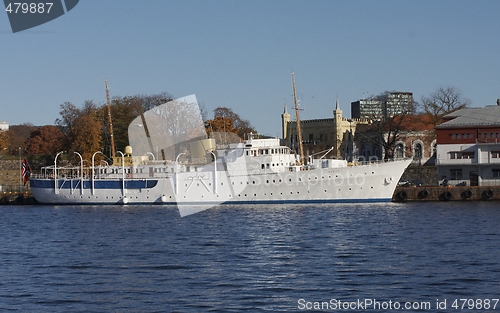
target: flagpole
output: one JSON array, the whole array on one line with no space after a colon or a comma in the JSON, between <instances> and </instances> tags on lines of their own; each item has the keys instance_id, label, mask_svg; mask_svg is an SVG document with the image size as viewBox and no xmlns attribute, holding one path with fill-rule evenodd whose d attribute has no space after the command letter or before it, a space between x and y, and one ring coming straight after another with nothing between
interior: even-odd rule
<instances>
[{"instance_id":1,"label":"flagpole","mask_svg":"<svg viewBox=\"0 0 500 313\"><path fill-rule=\"evenodd\" d=\"M19 163L20 173L20 177L19 192L22 192L22 183L23 179L22 170L21 151L22 151L21 147L19 147Z\"/></svg>"}]
</instances>

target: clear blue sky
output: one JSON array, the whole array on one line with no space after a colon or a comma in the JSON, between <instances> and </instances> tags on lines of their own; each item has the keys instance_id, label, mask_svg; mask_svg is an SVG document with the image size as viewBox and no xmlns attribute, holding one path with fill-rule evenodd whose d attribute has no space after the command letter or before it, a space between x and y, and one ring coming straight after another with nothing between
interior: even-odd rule
<instances>
[{"instance_id":1,"label":"clear blue sky","mask_svg":"<svg viewBox=\"0 0 500 313\"><path fill-rule=\"evenodd\" d=\"M295 1L291 0L253 1L81 0L73 10L50 22L23 32L12 34L6 13L0 13L0 121L6 120L12 125L27 123L38 125L52 124L59 115L59 105L67 101L79 106L86 100L93 100L99 104L105 103L104 78L108 79L111 96L120 96L169 92L176 98L194 94L210 113L218 106L229 107L246 119L261 133L273 136L280 136L280 118L285 100L291 112L292 101L291 72L295 72L296 84L303 109L301 119L331 117L337 95L345 116L350 116L350 102L388 90L411 91L417 101L441 86L454 86L476 106L492 105L500 95L500 1L421 1Z\"/></svg>"}]
</instances>

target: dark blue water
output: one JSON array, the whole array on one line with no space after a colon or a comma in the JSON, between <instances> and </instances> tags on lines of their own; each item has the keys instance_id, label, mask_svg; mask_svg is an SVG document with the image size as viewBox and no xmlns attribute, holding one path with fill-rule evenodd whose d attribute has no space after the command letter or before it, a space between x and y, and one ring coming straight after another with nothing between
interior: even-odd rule
<instances>
[{"instance_id":1,"label":"dark blue water","mask_svg":"<svg viewBox=\"0 0 500 313\"><path fill-rule=\"evenodd\" d=\"M436 311L436 300L446 300L446 311L451 311L453 299L500 299L500 203L450 203L339 205L276 205L222 206L180 219L176 208L156 206L0 206L0 312L223 312L302 311L321 302L329 302L322 310L333 312L335 299L349 302L370 299L382 302L428 302L432 304L431 311ZM500 303L493 309L493 301L488 312L500 311Z\"/></svg>"}]
</instances>

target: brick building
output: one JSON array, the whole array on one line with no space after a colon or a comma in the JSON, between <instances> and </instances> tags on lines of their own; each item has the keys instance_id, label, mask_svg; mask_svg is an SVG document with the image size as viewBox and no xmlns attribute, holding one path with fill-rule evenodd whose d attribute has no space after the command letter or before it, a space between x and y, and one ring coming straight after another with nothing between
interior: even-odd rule
<instances>
[{"instance_id":1,"label":"brick building","mask_svg":"<svg viewBox=\"0 0 500 313\"><path fill-rule=\"evenodd\" d=\"M406 115L403 122L394 146L394 158L413 158L412 164L417 165L432 164L434 163L436 143L434 127L429 116L425 115ZM358 130L358 132L354 139L356 151L355 152L359 159L369 160L374 159L378 160L383 159L386 152L382 144L379 130L372 125L362 125ZM390 134L384 133L385 141Z\"/></svg>"}]
</instances>

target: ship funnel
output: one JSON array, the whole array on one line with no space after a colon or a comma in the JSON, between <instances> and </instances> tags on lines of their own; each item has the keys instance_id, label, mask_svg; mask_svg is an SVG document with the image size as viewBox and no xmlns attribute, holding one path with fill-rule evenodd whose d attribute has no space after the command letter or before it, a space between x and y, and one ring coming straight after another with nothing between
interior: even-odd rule
<instances>
[{"instance_id":1,"label":"ship funnel","mask_svg":"<svg viewBox=\"0 0 500 313\"><path fill-rule=\"evenodd\" d=\"M125 155L131 156L132 154L132 147L130 146L126 146L125 149Z\"/></svg>"},{"instance_id":2,"label":"ship funnel","mask_svg":"<svg viewBox=\"0 0 500 313\"><path fill-rule=\"evenodd\" d=\"M216 145L215 139L211 138L207 139L196 140L189 142L189 145L191 157L191 161L194 163L207 163L207 160L212 160L211 152L215 151Z\"/></svg>"}]
</instances>

